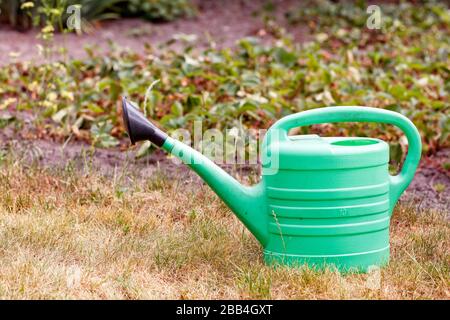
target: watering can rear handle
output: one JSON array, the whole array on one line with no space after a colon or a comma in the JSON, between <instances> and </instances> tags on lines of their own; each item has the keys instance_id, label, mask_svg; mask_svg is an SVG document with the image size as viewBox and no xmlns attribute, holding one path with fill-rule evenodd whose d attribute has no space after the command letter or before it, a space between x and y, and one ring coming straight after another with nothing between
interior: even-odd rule
<instances>
[{"instance_id":1,"label":"watering can rear handle","mask_svg":"<svg viewBox=\"0 0 450 320\"><path fill-rule=\"evenodd\" d=\"M390 177L391 187L391 203L395 204L402 192L407 188L413 177L420 160L422 147L421 142L421 138L417 129L409 119L398 113L391 111L377 108L354 106L344 106L340 107L330 107L310 110L285 117L275 123L270 129L268 133L273 130L279 130L279 140L288 139L288 132L291 128L323 123L348 122L373 122L391 124L401 129L405 134L408 140L408 152L401 171L398 175Z\"/></svg>"}]
</instances>

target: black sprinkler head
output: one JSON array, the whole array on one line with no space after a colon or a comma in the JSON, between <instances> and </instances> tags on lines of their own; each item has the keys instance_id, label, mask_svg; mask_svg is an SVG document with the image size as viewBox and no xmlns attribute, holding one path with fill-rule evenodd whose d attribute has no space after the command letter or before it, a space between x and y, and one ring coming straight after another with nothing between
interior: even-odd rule
<instances>
[{"instance_id":1,"label":"black sprinkler head","mask_svg":"<svg viewBox=\"0 0 450 320\"><path fill-rule=\"evenodd\" d=\"M132 144L134 144L139 141L149 140L157 146L160 147L162 146L168 137L166 133L162 131L153 124L141 113L137 107L136 107L123 96L122 102L123 114L123 118L126 129Z\"/></svg>"}]
</instances>

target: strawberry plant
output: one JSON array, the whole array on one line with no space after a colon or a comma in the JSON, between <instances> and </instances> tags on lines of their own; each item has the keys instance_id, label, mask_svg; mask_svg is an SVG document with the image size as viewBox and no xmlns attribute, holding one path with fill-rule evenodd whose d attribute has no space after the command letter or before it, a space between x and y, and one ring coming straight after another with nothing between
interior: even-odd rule
<instances>
[{"instance_id":1,"label":"strawberry plant","mask_svg":"<svg viewBox=\"0 0 450 320\"><path fill-rule=\"evenodd\" d=\"M314 40L303 44L294 43L288 36L279 38L275 44L264 44L256 38L242 38L236 48L219 50L212 48L194 52L191 47L176 52L164 46L157 55L149 45L149 54L141 55L131 52L121 52L112 47L108 54L97 55L91 50L87 59L38 65L13 64L0 69L0 92L6 109L32 110L39 115L39 123L49 134L63 138L73 135L101 146L116 145L116 139L109 140L106 135L120 139L125 134L120 118L120 95L126 95L145 109L146 113L170 131L179 128L191 129L194 121L201 120L204 128L267 128L276 120L288 114L312 108L336 105L362 105L390 109L404 114L416 124L422 135L425 153L432 153L440 148L449 146L450 119L449 115L450 63L448 58L450 50L450 21L448 8L441 4L427 4L420 8L402 3L401 10L385 10L385 23L380 30L362 30L359 24L337 14L332 24L327 23L331 17L320 12L311 18L325 21L313 25ZM311 131L329 135L370 135L397 142L399 132L392 127L369 124L350 124L339 128L332 126L314 126ZM403 149L393 143L393 152L401 160ZM152 82L153 90L146 92ZM340 5L333 5L338 12Z\"/></svg>"}]
</instances>

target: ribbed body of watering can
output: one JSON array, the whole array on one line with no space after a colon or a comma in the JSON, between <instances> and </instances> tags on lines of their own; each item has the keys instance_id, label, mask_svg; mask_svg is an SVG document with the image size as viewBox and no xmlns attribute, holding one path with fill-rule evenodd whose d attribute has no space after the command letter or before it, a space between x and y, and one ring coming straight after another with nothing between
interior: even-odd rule
<instances>
[{"instance_id":1,"label":"ribbed body of watering can","mask_svg":"<svg viewBox=\"0 0 450 320\"><path fill-rule=\"evenodd\" d=\"M132 142L147 139L181 159L200 175L256 237L263 247L265 261L270 264L280 264L292 266L308 265L317 268L333 265L342 271L365 271L372 266L382 266L389 261L389 228L391 215L398 198L412 180L421 156L421 141L418 131L410 120L396 112L366 107L331 107L311 110L291 115L279 120L268 130L262 146L262 179L256 186L243 186L207 158L183 143L169 137L145 119L139 111L124 99L124 119ZM389 147L386 142L373 138L344 137L328 138L312 135L289 136L288 132L291 128L331 122L375 122L391 124L400 128L405 134L409 142L408 153L400 173L392 177L388 171Z\"/></svg>"}]
</instances>

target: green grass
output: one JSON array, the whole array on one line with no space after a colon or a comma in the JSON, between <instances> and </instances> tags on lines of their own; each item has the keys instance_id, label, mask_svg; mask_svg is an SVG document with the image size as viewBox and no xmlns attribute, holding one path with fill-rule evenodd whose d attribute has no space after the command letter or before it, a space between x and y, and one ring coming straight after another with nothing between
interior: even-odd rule
<instances>
[{"instance_id":1,"label":"green grass","mask_svg":"<svg viewBox=\"0 0 450 320\"><path fill-rule=\"evenodd\" d=\"M43 169L34 165L30 166L8 155L0 168L0 299L80 298L84 299L199 298L336 299L449 299L450 261L450 227L446 213L428 210L420 212L405 204L396 207L391 227L391 262L381 273L381 281L372 285L374 274L359 274L341 275L332 269L319 272L303 267L299 269L273 268L263 264L260 246L209 188L171 179L161 171L148 181L119 171L113 176L102 176L96 169L74 170L72 164L62 168Z\"/></svg>"}]
</instances>

